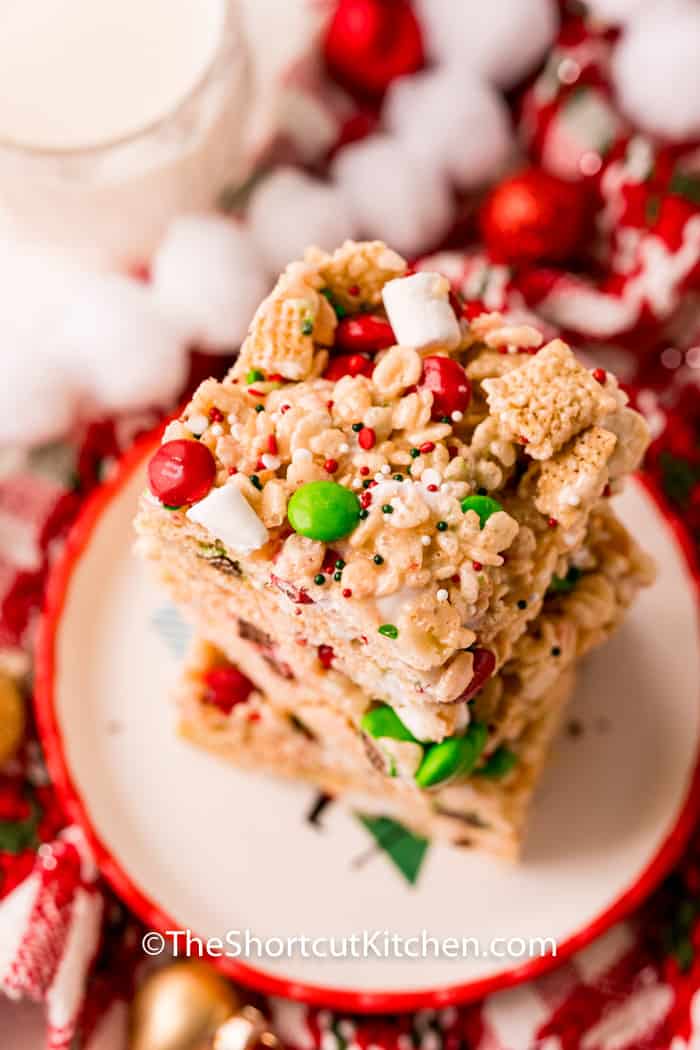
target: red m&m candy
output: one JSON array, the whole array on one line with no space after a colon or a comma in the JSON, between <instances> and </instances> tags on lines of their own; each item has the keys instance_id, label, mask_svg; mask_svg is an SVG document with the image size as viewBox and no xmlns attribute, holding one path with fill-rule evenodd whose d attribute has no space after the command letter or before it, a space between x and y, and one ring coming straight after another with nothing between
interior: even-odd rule
<instances>
[{"instance_id":1,"label":"red m&m candy","mask_svg":"<svg viewBox=\"0 0 700 1050\"><path fill-rule=\"evenodd\" d=\"M164 443L151 459L148 468L148 481L151 491L161 502L170 507L178 507L195 503L204 498L213 486L216 475L216 463L209 448L197 441L180 439Z\"/></svg>"},{"instance_id":2,"label":"red m&m candy","mask_svg":"<svg viewBox=\"0 0 700 1050\"><path fill-rule=\"evenodd\" d=\"M461 365L454 359L443 356L427 356L423 362L423 375L419 385L431 391L433 395L432 416L434 420L451 416L453 412L464 412L468 407L471 396L471 383Z\"/></svg>"},{"instance_id":3,"label":"red m&m candy","mask_svg":"<svg viewBox=\"0 0 700 1050\"><path fill-rule=\"evenodd\" d=\"M338 324L335 335L335 344L340 350L371 353L394 345L396 340L392 327L386 319L372 314L359 314L343 318Z\"/></svg>"},{"instance_id":4,"label":"red m&m candy","mask_svg":"<svg viewBox=\"0 0 700 1050\"><path fill-rule=\"evenodd\" d=\"M469 701L476 695L493 673L496 662L494 653L487 649L477 648L473 650L473 676L469 684L459 698L460 701Z\"/></svg>"},{"instance_id":5,"label":"red m&m candy","mask_svg":"<svg viewBox=\"0 0 700 1050\"><path fill-rule=\"evenodd\" d=\"M204 702L215 707L224 714L229 714L235 706L247 700L254 687L252 682L237 668L231 665L223 665L210 669L204 676L205 691Z\"/></svg>"},{"instance_id":6,"label":"red m&m candy","mask_svg":"<svg viewBox=\"0 0 700 1050\"><path fill-rule=\"evenodd\" d=\"M363 375L371 378L374 368L374 363L367 357L360 353L352 353L332 358L322 376L334 382L347 375L352 376Z\"/></svg>"}]
</instances>

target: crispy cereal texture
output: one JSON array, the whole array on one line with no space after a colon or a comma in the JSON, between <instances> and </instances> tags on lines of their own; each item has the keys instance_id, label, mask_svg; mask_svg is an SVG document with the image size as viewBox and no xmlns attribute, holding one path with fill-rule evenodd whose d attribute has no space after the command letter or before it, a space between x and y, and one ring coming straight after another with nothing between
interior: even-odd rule
<instances>
[{"instance_id":1,"label":"crispy cereal texture","mask_svg":"<svg viewBox=\"0 0 700 1050\"><path fill-rule=\"evenodd\" d=\"M406 273L406 261L381 241L361 242L348 241L332 254L327 254L316 248L308 249L304 260L316 269L321 279L323 287L327 289L334 302L346 309L355 312L365 306L376 306L381 302L382 290L387 282Z\"/></svg>"},{"instance_id":2,"label":"crispy cereal texture","mask_svg":"<svg viewBox=\"0 0 700 1050\"><path fill-rule=\"evenodd\" d=\"M536 487L535 506L543 514L556 519L566 528L573 523L581 513L581 509L590 506L599 499L608 481L608 464L613 454L617 441L615 435L599 427L592 427L540 467L540 472Z\"/></svg>"},{"instance_id":3,"label":"crispy cereal texture","mask_svg":"<svg viewBox=\"0 0 700 1050\"><path fill-rule=\"evenodd\" d=\"M585 428L615 411L618 402L576 359L568 347L560 340L553 340L526 364L497 379L485 379L483 383L491 413L498 416L503 436L525 445L529 456L537 460L548 459Z\"/></svg>"}]
</instances>

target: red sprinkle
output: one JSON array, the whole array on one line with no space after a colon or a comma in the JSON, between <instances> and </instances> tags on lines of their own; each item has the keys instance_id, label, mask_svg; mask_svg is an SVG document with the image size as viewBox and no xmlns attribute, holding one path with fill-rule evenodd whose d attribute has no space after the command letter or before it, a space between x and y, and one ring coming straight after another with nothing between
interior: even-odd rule
<instances>
[{"instance_id":1,"label":"red sprinkle","mask_svg":"<svg viewBox=\"0 0 700 1050\"><path fill-rule=\"evenodd\" d=\"M237 466L232 466L228 468L228 474L231 476L237 474L238 470Z\"/></svg>"},{"instance_id":2,"label":"red sprinkle","mask_svg":"<svg viewBox=\"0 0 700 1050\"><path fill-rule=\"evenodd\" d=\"M354 284L348 288L348 294L354 297L358 296L360 293L360 289L358 285Z\"/></svg>"},{"instance_id":3,"label":"red sprinkle","mask_svg":"<svg viewBox=\"0 0 700 1050\"><path fill-rule=\"evenodd\" d=\"M334 459L330 458L325 461L324 465L324 469L327 473L331 474L335 473L338 469L339 463Z\"/></svg>"},{"instance_id":4,"label":"red sprinkle","mask_svg":"<svg viewBox=\"0 0 700 1050\"><path fill-rule=\"evenodd\" d=\"M267 377L269 382L279 382L283 381L283 376L279 373L273 373Z\"/></svg>"},{"instance_id":5,"label":"red sprinkle","mask_svg":"<svg viewBox=\"0 0 700 1050\"><path fill-rule=\"evenodd\" d=\"M556 527L558 525L558 521L555 517L550 517L548 520L548 525L551 529L552 528Z\"/></svg>"},{"instance_id":6,"label":"red sprinkle","mask_svg":"<svg viewBox=\"0 0 700 1050\"><path fill-rule=\"evenodd\" d=\"M593 377L597 382L604 385L607 379L607 375L605 370L601 368L597 368L592 373Z\"/></svg>"},{"instance_id":7,"label":"red sprinkle","mask_svg":"<svg viewBox=\"0 0 700 1050\"><path fill-rule=\"evenodd\" d=\"M367 509L372 503L372 493L367 490L362 492L359 498L359 502L364 509Z\"/></svg>"},{"instance_id":8,"label":"red sprinkle","mask_svg":"<svg viewBox=\"0 0 700 1050\"><path fill-rule=\"evenodd\" d=\"M265 393L255 388L250 387L246 390L249 394L257 397L264 397Z\"/></svg>"},{"instance_id":9,"label":"red sprinkle","mask_svg":"<svg viewBox=\"0 0 700 1050\"><path fill-rule=\"evenodd\" d=\"M520 444L525 445L529 443L529 440L527 436L523 435L519 435L517 439Z\"/></svg>"},{"instance_id":10,"label":"red sprinkle","mask_svg":"<svg viewBox=\"0 0 700 1050\"><path fill-rule=\"evenodd\" d=\"M263 459L258 459L257 463L256 464L256 470L258 471L262 471L266 469L265 465L262 460Z\"/></svg>"},{"instance_id":11,"label":"red sprinkle","mask_svg":"<svg viewBox=\"0 0 700 1050\"><path fill-rule=\"evenodd\" d=\"M342 591L342 596L347 599L351 597L352 595L352 590L349 588L344 588Z\"/></svg>"},{"instance_id":12,"label":"red sprinkle","mask_svg":"<svg viewBox=\"0 0 700 1050\"><path fill-rule=\"evenodd\" d=\"M427 491L432 492L437 492L438 490L438 485L434 484L429 484L427 487Z\"/></svg>"},{"instance_id":13,"label":"red sprinkle","mask_svg":"<svg viewBox=\"0 0 700 1050\"><path fill-rule=\"evenodd\" d=\"M327 670L331 668L334 657L334 651L333 647L325 644L320 644L317 648L318 658L323 667Z\"/></svg>"},{"instance_id":14,"label":"red sprinkle","mask_svg":"<svg viewBox=\"0 0 700 1050\"><path fill-rule=\"evenodd\" d=\"M606 484L606 485L603 491L603 498L607 498L611 496L612 490L610 484Z\"/></svg>"},{"instance_id":15,"label":"red sprinkle","mask_svg":"<svg viewBox=\"0 0 700 1050\"><path fill-rule=\"evenodd\" d=\"M481 571L483 567L482 563L481 563L477 561L473 561L472 564L474 571L479 572Z\"/></svg>"},{"instance_id":16,"label":"red sprinkle","mask_svg":"<svg viewBox=\"0 0 700 1050\"><path fill-rule=\"evenodd\" d=\"M204 682L206 689L204 696L204 702L215 707L224 714L229 714L236 705L245 702L254 688L253 683L233 665L224 665L210 669L204 676Z\"/></svg>"},{"instance_id":17,"label":"red sprinkle","mask_svg":"<svg viewBox=\"0 0 700 1050\"><path fill-rule=\"evenodd\" d=\"M358 442L361 448L368 451L374 447L376 443L376 435L374 430L368 427L364 427L358 434Z\"/></svg>"},{"instance_id":18,"label":"red sprinkle","mask_svg":"<svg viewBox=\"0 0 700 1050\"><path fill-rule=\"evenodd\" d=\"M427 441L419 446L419 451L423 454L427 454L431 452L435 449L435 444L431 441Z\"/></svg>"},{"instance_id":19,"label":"red sprinkle","mask_svg":"<svg viewBox=\"0 0 700 1050\"><path fill-rule=\"evenodd\" d=\"M459 449L454 446L448 446L447 450L449 455L450 460L454 459L459 453Z\"/></svg>"},{"instance_id":20,"label":"red sprinkle","mask_svg":"<svg viewBox=\"0 0 700 1050\"><path fill-rule=\"evenodd\" d=\"M218 407L214 406L210 410L208 415L211 422L222 422L224 418L224 415Z\"/></svg>"},{"instance_id":21,"label":"red sprinkle","mask_svg":"<svg viewBox=\"0 0 700 1050\"><path fill-rule=\"evenodd\" d=\"M327 406L328 411L331 411L334 405L334 401L329 399L326 403L326 408Z\"/></svg>"},{"instance_id":22,"label":"red sprinkle","mask_svg":"<svg viewBox=\"0 0 700 1050\"><path fill-rule=\"evenodd\" d=\"M370 469L367 465L360 467L360 473L362 476L366 476L370 474Z\"/></svg>"},{"instance_id":23,"label":"red sprinkle","mask_svg":"<svg viewBox=\"0 0 700 1050\"><path fill-rule=\"evenodd\" d=\"M276 437L274 434L270 434L267 441L268 451L271 455L276 455L278 451L278 446Z\"/></svg>"},{"instance_id":24,"label":"red sprinkle","mask_svg":"<svg viewBox=\"0 0 700 1050\"><path fill-rule=\"evenodd\" d=\"M280 408L281 413L284 414L288 411L290 410L291 406L290 404L283 404Z\"/></svg>"}]
</instances>

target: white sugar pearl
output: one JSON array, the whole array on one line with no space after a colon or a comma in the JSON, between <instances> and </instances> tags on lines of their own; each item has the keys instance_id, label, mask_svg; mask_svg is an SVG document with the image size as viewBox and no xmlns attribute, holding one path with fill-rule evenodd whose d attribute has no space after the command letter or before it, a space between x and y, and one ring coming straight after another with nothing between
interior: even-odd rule
<instances>
[{"instance_id":1,"label":"white sugar pearl","mask_svg":"<svg viewBox=\"0 0 700 1050\"><path fill-rule=\"evenodd\" d=\"M383 115L387 126L410 153L438 165L457 186L466 190L482 185L502 173L514 150L514 136L508 109L500 93L466 66L459 64L396 80L390 88L383 109Z\"/></svg>"},{"instance_id":2,"label":"white sugar pearl","mask_svg":"<svg viewBox=\"0 0 700 1050\"><path fill-rule=\"evenodd\" d=\"M234 221L214 216L192 215L178 218L172 222L153 261L152 270L153 294L165 312L179 321L191 340L214 350L230 351L242 342L257 306L268 290L268 281L261 258L248 231Z\"/></svg>"},{"instance_id":3,"label":"white sugar pearl","mask_svg":"<svg viewBox=\"0 0 700 1050\"><path fill-rule=\"evenodd\" d=\"M430 545L431 541L431 537L427 535L422 535L421 538L421 544L426 547Z\"/></svg>"},{"instance_id":4,"label":"white sugar pearl","mask_svg":"<svg viewBox=\"0 0 700 1050\"><path fill-rule=\"evenodd\" d=\"M88 279L82 284L73 302L68 307L59 335L63 355L70 366L76 382L82 385L90 410L111 412L134 410L150 405L170 405L183 388L187 373L186 341L179 326L164 316L157 306L149 289L139 282L117 275L106 275Z\"/></svg>"},{"instance_id":5,"label":"white sugar pearl","mask_svg":"<svg viewBox=\"0 0 700 1050\"><path fill-rule=\"evenodd\" d=\"M449 594L447 589L442 588L437 591L436 595L437 601L442 602L447 601Z\"/></svg>"},{"instance_id":6,"label":"white sugar pearl","mask_svg":"<svg viewBox=\"0 0 700 1050\"><path fill-rule=\"evenodd\" d=\"M664 0L643 8L627 27L613 53L611 69L613 81L622 109L633 122L643 130L655 135L676 140L700 136L700 63L698 59L698 44L700 40L700 6L690 0Z\"/></svg>"},{"instance_id":7,"label":"white sugar pearl","mask_svg":"<svg viewBox=\"0 0 700 1050\"><path fill-rule=\"evenodd\" d=\"M338 450L340 454L345 454L349 452L350 448L349 444L343 443L339 446Z\"/></svg>"},{"instance_id":8,"label":"white sugar pearl","mask_svg":"<svg viewBox=\"0 0 700 1050\"><path fill-rule=\"evenodd\" d=\"M270 274L277 274L292 260L300 258L310 243L327 250L333 250L355 233L355 226L348 206L336 187L309 176L295 168L281 167L264 179L252 194L247 213L248 226Z\"/></svg>"},{"instance_id":9,"label":"white sugar pearl","mask_svg":"<svg viewBox=\"0 0 700 1050\"><path fill-rule=\"evenodd\" d=\"M391 467L387 464L383 464L381 468L381 474L383 475L387 475L391 473Z\"/></svg>"},{"instance_id":10,"label":"white sugar pearl","mask_svg":"<svg viewBox=\"0 0 700 1050\"><path fill-rule=\"evenodd\" d=\"M450 415L451 420L454 422L460 422L463 418L463 413L458 410L454 410Z\"/></svg>"},{"instance_id":11,"label":"white sugar pearl","mask_svg":"<svg viewBox=\"0 0 700 1050\"><path fill-rule=\"evenodd\" d=\"M202 500L195 504L186 512L189 519L200 524L212 535L223 542L226 546L243 553L258 549L267 541L268 535L267 529L235 483L229 482L213 490Z\"/></svg>"},{"instance_id":12,"label":"white sugar pearl","mask_svg":"<svg viewBox=\"0 0 700 1050\"><path fill-rule=\"evenodd\" d=\"M210 428L210 432L212 436L218 437L223 435L223 428L220 423L214 423Z\"/></svg>"},{"instance_id":13,"label":"white sugar pearl","mask_svg":"<svg viewBox=\"0 0 700 1050\"><path fill-rule=\"evenodd\" d=\"M461 3L454 0L417 0L416 5L430 57L440 62L457 63L462 67L484 74L489 81L501 87L510 87L536 67L553 41L557 28L558 18L555 0L491 0L487 3Z\"/></svg>"},{"instance_id":14,"label":"white sugar pearl","mask_svg":"<svg viewBox=\"0 0 700 1050\"><path fill-rule=\"evenodd\" d=\"M448 230L453 216L453 203L445 175L434 160L420 160L414 156L393 137L386 135L375 135L341 149L331 167L331 173L346 200L360 236L382 239L403 254L414 255L439 241Z\"/></svg>"}]
</instances>

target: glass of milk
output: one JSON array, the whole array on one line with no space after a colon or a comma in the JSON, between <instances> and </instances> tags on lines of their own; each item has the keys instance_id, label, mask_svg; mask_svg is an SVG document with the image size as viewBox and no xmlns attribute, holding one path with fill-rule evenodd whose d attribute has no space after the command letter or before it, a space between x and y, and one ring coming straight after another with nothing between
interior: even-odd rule
<instances>
[{"instance_id":1,"label":"glass of milk","mask_svg":"<svg viewBox=\"0 0 700 1050\"><path fill-rule=\"evenodd\" d=\"M102 267L128 266L147 259L173 214L210 207L224 187L239 185L250 172L254 153L252 135L263 138L265 117L253 109L248 57L235 0L2 0L0 19L0 227L47 241L86 265Z\"/></svg>"}]
</instances>

